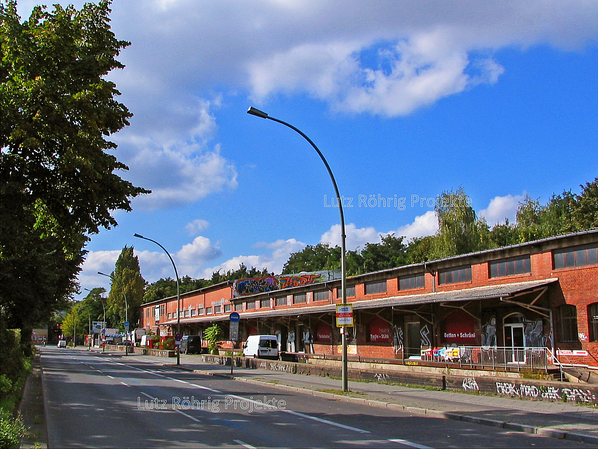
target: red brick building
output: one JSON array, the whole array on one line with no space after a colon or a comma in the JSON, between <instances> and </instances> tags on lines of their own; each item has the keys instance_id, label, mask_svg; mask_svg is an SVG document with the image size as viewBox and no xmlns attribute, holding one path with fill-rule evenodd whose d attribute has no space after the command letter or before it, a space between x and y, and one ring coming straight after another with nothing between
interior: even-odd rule
<instances>
[{"instance_id":1,"label":"red brick building","mask_svg":"<svg viewBox=\"0 0 598 449\"><path fill-rule=\"evenodd\" d=\"M548 354L552 364L554 355L563 363L598 368L598 230L578 233L355 276L347 278L347 302L353 306L354 326L349 333L348 355L362 359L401 359L456 360L477 363L489 354L503 363L525 363L540 354ZM323 280L319 282L291 283L294 287L280 288L284 283L267 278L252 280L258 293L239 292L239 283L224 283L181 295L181 316L177 318L177 297L171 297L143 305L141 321L143 327L162 335L173 334L179 319L183 334L199 334L213 323L219 323L227 336L230 312L237 311L240 315L240 339L257 333L277 335L282 351L332 357L341 354L341 337L335 321L336 305L340 303L340 279Z\"/></svg>"}]
</instances>

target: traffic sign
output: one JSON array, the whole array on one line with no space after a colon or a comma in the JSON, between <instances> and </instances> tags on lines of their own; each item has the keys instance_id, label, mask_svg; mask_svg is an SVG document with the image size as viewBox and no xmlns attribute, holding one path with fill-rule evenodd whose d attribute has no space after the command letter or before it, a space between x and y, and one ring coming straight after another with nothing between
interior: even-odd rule
<instances>
[{"instance_id":1,"label":"traffic sign","mask_svg":"<svg viewBox=\"0 0 598 449\"><path fill-rule=\"evenodd\" d=\"M178 342L179 340L180 342L182 338L181 334L176 334L175 336L175 340Z\"/></svg>"},{"instance_id":2,"label":"traffic sign","mask_svg":"<svg viewBox=\"0 0 598 449\"><path fill-rule=\"evenodd\" d=\"M231 322L238 322L240 320L240 316L239 313L235 312L232 312L229 317Z\"/></svg>"},{"instance_id":3,"label":"traffic sign","mask_svg":"<svg viewBox=\"0 0 598 449\"><path fill-rule=\"evenodd\" d=\"M336 317L337 327L354 327L353 320L353 312L351 304L338 304L336 307Z\"/></svg>"},{"instance_id":4,"label":"traffic sign","mask_svg":"<svg viewBox=\"0 0 598 449\"><path fill-rule=\"evenodd\" d=\"M130 323L127 321L124 323L125 327L129 327Z\"/></svg>"}]
</instances>

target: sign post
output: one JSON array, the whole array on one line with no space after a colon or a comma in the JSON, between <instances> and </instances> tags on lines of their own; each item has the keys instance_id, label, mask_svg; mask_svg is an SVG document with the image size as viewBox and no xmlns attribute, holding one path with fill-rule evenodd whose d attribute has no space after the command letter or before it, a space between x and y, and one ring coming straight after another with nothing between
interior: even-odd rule
<instances>
[{"instance_id":1,"label":"sign post","mask_svg":"<svg viewBox=\"0 0 598 449\"><path fill-rule=\"evenodd\" d=\"M234 372L234 353L236 340L237 342L239 338L239 325L240 315L236 312L232 312L229 317L230 320L229 337L232 343L231 366L231 376Z\"/></svg>"},{"instance_id":2,"label":"sign post","mask_svg":"<svg viewBox=\"0 0 598 449\"><path fill-rule=\"evenodd\" d=\"M126 340L125 343L125 355L129 354L128 353L129 337L129 328L130 324L129 321L125 321L124 325L125 325Z\"/></svg>"}]
</instances>

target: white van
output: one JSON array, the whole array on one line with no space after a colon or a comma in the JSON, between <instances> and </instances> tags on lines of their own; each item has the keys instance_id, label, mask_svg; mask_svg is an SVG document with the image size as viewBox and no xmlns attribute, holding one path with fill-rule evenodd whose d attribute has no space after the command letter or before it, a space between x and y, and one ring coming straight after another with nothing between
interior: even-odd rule
<instances>
[{"instance_id":1,"label":"white van","mask_svg":"<svg viewBox=\"0 0 598 449\"><path fill-rule=\"evenodd\" d=\"M247 341L243 345L243 354L245 357L256 358L278 359L279 356L278 343L277 337L273 335L253 335L248 337Z\"/></svg>"}]
</instances>

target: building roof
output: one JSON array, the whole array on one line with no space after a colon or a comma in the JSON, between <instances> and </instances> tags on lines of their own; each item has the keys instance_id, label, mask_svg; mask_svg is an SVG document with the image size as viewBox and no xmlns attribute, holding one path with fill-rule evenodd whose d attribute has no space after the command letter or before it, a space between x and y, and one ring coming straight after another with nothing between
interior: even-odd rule
<instances>
[{"instance_id":1,"label":"building roof","mask_svg":"<svg viewBox=\"0 0 598 449\"><path fill-rule=\"evenodd\" d=\"M558 277L541 280L528 281L505 284L431 293L397 296L387 298L357 301L351 303L354 310L364 310L384 307L418 305L424 304L467 301L500 298L506 298L516 294L546 286L557 281ZM241 319L274 318L272 317L295 316L335 312L337 303L321 305L289 308L261 310L253 312L244 312L240 314ZM212 315L199 317L180 319L184 324L220 321L229 321L229 316L225 314L216 316ZM159 323L159 325L173 325L177 323L177 319Z\"/></svg>"}]
</instances>

